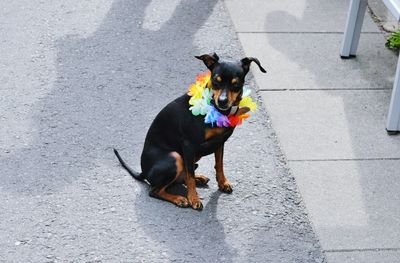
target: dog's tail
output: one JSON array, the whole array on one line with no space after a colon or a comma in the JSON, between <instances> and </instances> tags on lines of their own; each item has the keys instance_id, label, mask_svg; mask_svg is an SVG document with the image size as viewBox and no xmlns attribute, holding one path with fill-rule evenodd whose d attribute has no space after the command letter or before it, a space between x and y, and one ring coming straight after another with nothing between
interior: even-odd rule
<instances>
[{"instance_id":1,"label":"dog's tail","mask_svg":"<svg viewBox=\"0 0 400 263\"><path fill-rule=\"evenodd\" d=\"M143 174L133 171L125 162L121 157L116 149L114 149L114 152L119 161L124 169L135 179L141 181L143 181L145 178L144 179Z\"/></svg>"}]
</instances>

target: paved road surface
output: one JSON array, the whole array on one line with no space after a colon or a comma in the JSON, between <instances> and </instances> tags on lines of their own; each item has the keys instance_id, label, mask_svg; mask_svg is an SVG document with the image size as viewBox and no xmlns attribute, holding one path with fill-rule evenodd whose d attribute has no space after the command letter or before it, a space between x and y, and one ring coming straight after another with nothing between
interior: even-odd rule
<instances>
[{"instance_id":1,"label":"paved road surface","mask_svg":"<svg viewBox=\"0 0 400 263\"><path fill-rule=\"evenodd\" d=\"M205 206L202 212L177 208L170 204L148 197L148 187L135 181L119 166L111 148L116 147L133 166L137 166L146 131L157 112L167 103L184 92L204 66L192 56L216 50L221 57L242 58L242 51L223 2L215 0L191 1L180 0L166 1L91 0L67 2L60 1L3 1L0 5L0 55L1 86L0 92L0 262L323 262L320 248L303 208L294 180L287 170L266 114L262 109L243 126L238 129L226 145L225 170L234 187L234 193L230 195L220 193L214 180L210 180L210 187L198 190ZM199 171L213 178L213 157L201 160ZM250 78L249 87L256 89ZM262 61L263 65L268 69L268 61Z\"/></svg>"}]
</instances>

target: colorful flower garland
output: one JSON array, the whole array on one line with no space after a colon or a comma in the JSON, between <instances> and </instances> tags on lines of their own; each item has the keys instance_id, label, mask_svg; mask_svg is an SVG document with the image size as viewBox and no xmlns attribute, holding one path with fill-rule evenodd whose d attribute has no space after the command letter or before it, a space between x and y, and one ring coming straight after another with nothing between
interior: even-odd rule
<instances>
[{"instance_id":1,"label":"colorful flower garland","mask_svg":"<svg viewBox=\"0 0 400 263\"><path fill-rule=\"evenodd\" d=\"M235 114L227 116L219 112L211 103L213 91L206 85L210 80L211 76L211 72L207 72L198 75L196 79L196 83L193 83L190 87L188 91L188 95L191 96L189 103L191 106L189 109L194 116L205 115L204 122L212 126L216 125L218 127L234 127L241 124L243 120L248 118L251 115L247 114L241 114L239 115ZM249 97L251 91L245 87L243 89L242 98L239 104L239 108L246 107L253 112L255 111L257 107L255 102Z\"/></svg>"}]
</instances>

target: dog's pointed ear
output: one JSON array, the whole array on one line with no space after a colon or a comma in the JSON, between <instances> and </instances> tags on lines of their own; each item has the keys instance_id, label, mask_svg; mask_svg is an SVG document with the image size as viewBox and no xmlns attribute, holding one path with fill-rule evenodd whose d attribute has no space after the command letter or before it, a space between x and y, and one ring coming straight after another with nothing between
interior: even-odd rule
<instances>
[{"instance_id":1,"label":"dog's pointed ear","mask_svg":"<svg viewBox=\"0 0 400 263\"><path fill-rule=\"evenodd\" d=\"M250 57L246 57L241 60L242 66L246 74L249 70L251 62L255 62L258 66L261 72L266 73L266 71L261 65L258 59L256 58Z\"/></svg>"},{"instance_id":2,"label":"dog's pointed ear","mask_svg":"<svg viewBox=\"0 0 400 263\"><path fill-rule=\"evenodd\" d=\"M206 54L199 56L195 56L196 59L202 60L208 69L212 70L216 63L218 62L219 58L217 54L215 53L211 54Z\"/></svg>"}]
</instances>

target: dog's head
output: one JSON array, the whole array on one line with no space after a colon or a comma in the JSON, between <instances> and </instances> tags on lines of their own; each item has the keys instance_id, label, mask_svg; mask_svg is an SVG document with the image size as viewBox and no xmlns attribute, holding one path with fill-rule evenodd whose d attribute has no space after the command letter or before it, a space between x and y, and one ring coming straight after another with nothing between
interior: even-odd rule
<instances>
[{"instance_id":1,"label":"dog's head","mask_svg":"<svg viewBox=\"0 0 400 263\"><path fill-rule=\"evenodd\" d=\"M250 57L246 57L240 60L236 61L220 60L217 54L213 53L214 54L207 54L195 57L203 61L206 66L211 72L211 82L213 90L213 103L220 111L228 111L233 106L237 106L241 99L245 77L249 70L251 62L255 62L263 73L267 72L261 65L257 58Z\"/></svg>"}]
</instances>

